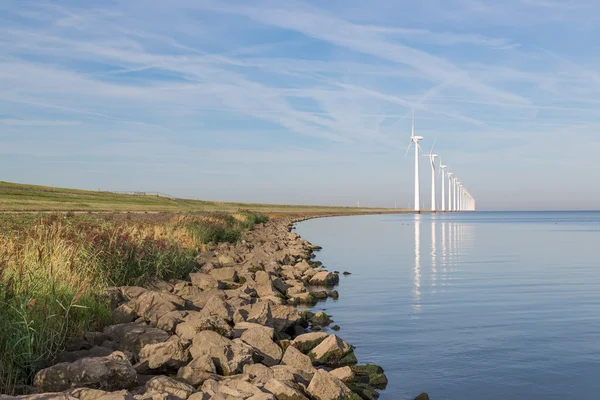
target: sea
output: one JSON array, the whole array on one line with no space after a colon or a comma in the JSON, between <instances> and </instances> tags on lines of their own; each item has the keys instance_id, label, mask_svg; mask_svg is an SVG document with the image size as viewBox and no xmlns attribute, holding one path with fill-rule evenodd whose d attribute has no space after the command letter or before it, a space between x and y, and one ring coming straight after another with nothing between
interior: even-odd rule
<instances>
[{"instance_id":1,"label":"sea","mask_svg":"<svg viewBox=\"0 0 600 400\"><path fill-rule=\"evenodd\" d=\"M492 212L397 214L319 218L297 223L296 232L312 243L324 247L316 256L326 268L340 272L339 299L319 303L313 310L325 310L341 328L336 334L356 347L355 353L361 363L375 363L384 367L389 383L379 399L411 399L426 391L432 400L578 399L600 400L600 212L577 212Z\"/></svg>"}]
</instances>

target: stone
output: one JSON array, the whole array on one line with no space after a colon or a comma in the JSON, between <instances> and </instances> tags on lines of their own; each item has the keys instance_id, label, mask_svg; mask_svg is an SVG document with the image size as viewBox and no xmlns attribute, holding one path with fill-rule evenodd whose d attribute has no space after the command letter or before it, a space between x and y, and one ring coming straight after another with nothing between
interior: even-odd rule
<instances>
[{"instance_id":1,"label":"stone","mask_svg":"<svg viewBox=\"0 0 600 400\"><path fill-rule=\"evenodd\" d=\"M206 392L201 391L199 392L194 393L187 399L190 400L210 400L214 397L210 395L210 394Z\"/></svg>"},{"instance_id":2,"label":"stone","mask_svg":"<svg viewBox=\"0 0 600 400\"><path fill-rule=\"evenodd\" d=\"M321 312L317 312L311 319L312 324L323 326L326 326L333 322L329 315L322 311Z\"/></svg>"},{"instance_id":3,"label":"stone","mask_svg":"<svg viewBox=\"0 0 600 400\"><path fill-rule=\"evenodd\" d=\"M339 275L328 271L321 271L312 276L309 281L310 285L321 286L327 286L325 287L333 286L339 283Z\"/></svg>"},{"instance_id":4,"label":"stone","mask_svg":"<svg viewBox=\"0 0 600 400\"><path fill-rule=\"evenodd\" d=\"M296 389L289 386L284 383L272 378L265 384L264 388L274 395L278 400L307 400L309 399Z\"/></svg>"},{"instance_id":5,"label":"stone","mask_svg":"<svg viewBox=\"0 0 600 400\"><path fill-rule=\"evenodd\" d=\"M148 381L146 384L146 389L149 391L154 391L160 393L166 393L178 399L185 400L196 390L193 387L187 384L165 376L156 376Z\"/></svg>"},{"instance_id":6,"label":"stone","mask_svg":"<svg viewBox=\"0 0 600 400\"><path fill-rule=\"evenodd\" d=\"M330 371L330 373L340 380L345 383L353 382L355 378L355 374L349 366L344 366L346 367L337 368Z\"/></svg>"},{"instance_id":7,"label":"stone","mask_svg":"<svg viewBox=\"0 0 600 400\"><path fill-rule=\"evenodd\" d=\"M316 400L360 400L360 397L354 393L340 380L331 374L323 370L317 369L307 389L308 393Z\"/></svg>"},{"instance_id":8,"label":"stone","mask_svg":"<svg viewBox=\"0 0 600 400\"><path fill-rule=\"evenodd\" d=\"M304 371L310 374L314 374L315 370L311 360L308 356L304 354L294 347L290 345L286 350L281 361L282 365L288 365Z\"/></svg>"},{"instance_id":9,"label":"stone","mask_svg":"<svg viewBox=\"0 0 600 400\"><path fill-rule=\"evenodd\" d=\"M250 329L265 329L269 331L270 338L274 336L274 329L267 326L264 326L256 323L248 322L239 322L234 325L233 330L233 338L239 338L246 331Z\"/></svg>"},{"instance_id":10,"label":"stone","mask_svg":"<svg viewBox=\"0 0 600 400\"><path fill-rule=\"evenodd\" d=\"M290 300L291 303L297 305L307 305L312 306L316 304L317 304L318 300L313 294L309 292L304 292L306 293L299 293L293 296Z\"/></svg>"},{"instance_id":11,"label":"stone","mask_svg":"<svg viewBox=\"0 0 600 400\"><path fill-rule=\"evenodd\" d=\"M278 305L276 304L271 306L272 324L268 326L273 327L277 331L285 331L295 325L298 324L301 319L300 313L295 307L291 306L283 305Z\"/></svg>"},{"instance_id":12,"label":"stone","mask_svg":"<svg viewBox=\"0 0 600 400\"><path fill-rule=\"evenodd\" d=\"M233 309L230 304L226 303L223 299L217 296L212 296L207 302L202 310L200 315L205 316L209 316L214 315L220 317L224 320L229 322L233 321Z\"/></svg>"},{"instance_id":13,"label":"stone","mask_svg":"<svg viewBox=\"0 0 600 400\"><path fill-rule=\"evenodd\" d=\"M335 331L338 331L342 328L338 325L334 325L334 326L330 328Z\"/></svg>"},{"instance_id":14,"label":"stone","mask_svg":"<svg viewBox=\"0 0 600 400\"><path fill-rule=\"evenodd\" d=\"M213 359L218 375L234 375L242 372L245 365L253 363L252 356L253 352L251 347L224 337L213 331L201 331L194 337L190 351L191 355L195 359L203 355L208 355Z\"/></svg>"},{"instance_id":15,"label":"stone","mask_svg":"<svg viewBox=\"0 0 600 400\"><path fill-rule=\"evenodd\" d=\"M249 364L244 366L243 371L244 375L248 377L251 382L258 385L263 385L275 375L272 370L264 365L259 363L255 364Z\"/></svg>"},{"instance_id":16,"label":"stone","mask_svg":"<svg viewBox=\"0 0 600 400\"><path fill-rule=\"evenodd\" d=\"M252 347L259 356L262 357L261 363L267 366L277 365L281 361L282 355L282 349L272 340L273 334L273 330L270 328L265 328L261 327L247 330L241 335L240 339L245 343Z\"/></svg>"},{"instance_id":17,"label":"stone","mask_svg":"<svg viewBox=\"0 0 600 400\"><path fill-rule=\"evenodd\" d=\"M82 400L133 400L133 396L127 390L123 390L114 392L107 392L102 390L86 388L76 388L63 393L73 397Z\"/></svg>"},{"instance_id":18,"label":"stone","mask_svg":"<svg viewBox=\"0 0 600 400\"><path fill-rule=\"evenodd\" d=\"M415 400L429 400L429 397L427 393L424 392L418 395L418 396L413 399Z\"/></svg>"},{"instance_id":19,"label":"stone","mask_svg":"<svg viewBox=\"0 0 600 400\"><path fill-rule=\"evenodd\" d=\"M306 354L318 345L328 337L328 334L323 332L312 332L299 335L292 341L291 345L298 349L303 353Z\"/></svg>"},{"instance_id":20,"label":"stone","mask_svg":"<svg viewBox=\"0 0 600 400\"><path fill-rule=\"evenodd\" d=\"M134 309L125 303L119 306L113 310L113 321L118 324L119 323L125 323L132 322L139 317L138 316Z\"/></svg>"},{"instance_id":21,"label":"stone","mask_svg":"<svg viewBox=\"0 0 600 400\"><path fill-rule=\"evenodd\" d=\"M176 310L168 313L159 318L157 322L156 327L170 333L175 333L176 326L180 323L184 321L185 317L189 314L187 311Z\"/></svg>"},{"instance_id":22,"label":"stone","mask_svg":"<svg viewBox=\"0 0 600 400\"><path fill-rule=\"evenodd\" d=\"M146 292L148 290L144 288L137 286L123 286L119 288L119 290L124 298L129 300L136 299L142 294Z\"/></svg>"},{"instance_id":23,"label":"stone","mask_svg":"<svg viewBox=\"0 0 600 400\"><path fill-rule=\"evenodd\" d=\"M182 323L178 324L176 328L176 334L182 338L192 340L198 332L208 330L217 332L221 335L229 338L233 337L233 330L229 324L221 317L214 315L205 316L198 312L191 312Z\"/></svg>"},{"instance_id":24,"label":"stone","mask_svg":"<svg viewBox=\"0 0 600 400\"><path fill-rule=\"evenodd\" d=\"M104 332L110 340L118 343L119 347L122 351L129 351L137 355L143 346L150 344L164 342L168 340L170 335L165 331L142 324L136 323L128 323L124 324L111 325L105 328Z\"/></svg>"},{"instance_id":25,"label":"stone","mask_svg":"<svg viewBox=\"0 0 600 400\"><path fill-rule=\"evenodd\" d=\"M209 274L199 273L190 273L190 278L192 285L201 289L204 291L215 289L225 289L227 285L221 281L216 279Z\"/></svg>"},{"instance_id":26,"label":"stone","mask_svg":"<svg viewBox=\"0 0 600 400\"><path fill-rule=\"evenodd\" d=\"M149 322L155 326L160 317L172 311L173 311L185 308L186 303L184 299L174 294L164 292L146 291L139 296L134 302L137 315L143 317L145 321Z\"/></svg>"},{"instance_id":27,"label":"stone","mask_svg":"<svg viewBox=\"0 0 600 400\"><path fill-rule=\"evenodd\" d=\"M367 384L361 383L347 383L348 388L358 395L364 400L377 400L379 397L379 393L373 388Z\"/></svg>"},{"instance_id":28,"label":"stone","mask_svg":"<svg viewBox=\"0 0 600 400\"><path fill-rule=\"evenodd\" d=\"M333 290L333 291L328 292L328 296L335 300L339 298L339 292L337 290Z\"/></svg>"},{"instance_id":29,"label":"stone","mask_svg":"<svg viewBox=\"0 0 600 400\"><path fill-rule=\"evenodd\" d=\"M188 349L190 345L190 342L176 337L174 337L166 342L145 345L140 351L139 355L142 362L146 362L149 369L154 370L165 369L170 370L177 369L187 364L190 359L190 354Z\"/></svg>"},{"instance_id":30,"label":"stone","mask_svg":"<svg viewBox=\"0 0 600 400\"><path fill-rule=\"evenodd\" d=\"M92 348L85 350L81 350L61 353L56 361L60 363L65 362L73 362L80 359L84 358L97 357L103 357L108 356L113 353L114 349L109 348L101 346L93 346Z\"/></svg>"},{"instance_id":31,"label":"stone","mask_svg":"<svg viewBox=\"0 0 600 400\"><path fill-rule=\"evenodd\" d=\"M77 387L86 387L110 391L118 390L131 387L136 383L137 375L135 370L123 352L115 352L110 355L105 357L97 357L80 359L72 363L60 363L40 371L35 375L34 382L35 387L38 392L58 392Z\"/></svg>"},{"instance_id":32,"label":"stone","mask_svg":"<svg viewBox=\"0 0 600 400\"><path fill-rule=\"evenodd\" d=\"M369 385L379 389L384 389L387 385L388 381L383 369L379 366L374 364L366 364L364 365L353 365L351 368L356 377L359 382L364 383L368 383Z\"/></svg>"},{"instance_id":33,"label":"stone","mask_svg":"<svg viewBox=\"0 0 600 400\"><path fill-rule=\"evenodd\" d=\"M221 268L210 270L210 274L214 279L222 281L239 282L238 273L234 267L223 267Z\"/></svg>"},{"instance_id":34,"label":"stone","mask_svg":"<svg viewBox=\"0 0 600 400\"><path fill-rule=\"evenodd\" d=\"M262 325L273 327L274 323L270 304L266 302L260 302L253 305L247 315L246 320L248 322L256 323Z\"/></svg>"},{"instance_id":35,"label":"stone","mask_svg":"<svg viewBox=\"0 0 600 400\"><path fill-rule=\"evenodd\" d=\"M216 368L209 354L203 354L192 360L188 365L179 368L177 375L178 379L191 385L196 387L202 384L206 379L213 379L217 372Z\"/></svg>"},{"instance_id":36,"label":"stone","mask_svg":"<svg viewBox=\"0 0 600 400\"><path fill-rule=\"evenodd\" d=\"M316 364L331 367L338 367L348 365L356 364L357 360L354 354L353 347L334 334L328 337L317 346L310 351L308 355Z\"/></svg>"}]
</instances>

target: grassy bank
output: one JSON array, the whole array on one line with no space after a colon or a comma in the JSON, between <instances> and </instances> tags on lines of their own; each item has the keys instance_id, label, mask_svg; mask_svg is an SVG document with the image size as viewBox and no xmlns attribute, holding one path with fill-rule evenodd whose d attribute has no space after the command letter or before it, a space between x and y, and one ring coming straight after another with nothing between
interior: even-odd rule
<instances>
[{"instance_id":1,"label":"grassy bank","mask_svg":"<svg viewBox=\"0 0 600 400\"><path fill-rule=\"evenodd\" d=\"M60 352L71 337L81 337L86 330L98 329L110 321L109 303L104 294L106 288L119 285L141 285L156 277L160 279L185 278L195 266L194 258L200 248L210 242L237 241L245 229L252 229L255 223L266 221L265 215L249 212L238 212L233 214L217 213L191 214L103 214L93 215L68 213L51 215L7 214L0 216L0 307L2 314L0 321L0 393L23 393L36 371Z\"/></svg>"},{"instance_id":2,"label":"grassy bank","mask_svg":"<svg viewBox=\"0 0 600 400\"><path fill-rule=\"evenodd\" d=\"M4 182L0 182L0 211L70 211L113 212L117 211L150 212L231 212L241 209L245 209L263 213L280 212L290 213L323 212L350 212L360 210L353 207L335 207L267 204L241 203L220 202L175 198L146 194L123 194L108 192L69 189ZM386 210L373 208L368 210Z\"/></svg>"}]
</instances>

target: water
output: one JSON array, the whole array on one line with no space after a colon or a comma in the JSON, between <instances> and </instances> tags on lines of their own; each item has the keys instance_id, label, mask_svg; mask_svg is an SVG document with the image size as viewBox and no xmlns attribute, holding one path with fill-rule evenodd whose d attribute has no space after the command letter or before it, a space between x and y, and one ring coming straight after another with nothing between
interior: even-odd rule
<instances>
[{"instance_id":1,"label":"water","mask_svg":"<svg viewBox=\"0 0 600 400\"><path fill-rule=\"evenodd\" d=\"M348 271L353 275L340 277L340 299L319 303L316 309L325 309L342 328L337 334L357 347L356 354L360 362L373 362L383 366L390 382L380 399L411 399L422 391L428 392L433 400L503 399L600 399L600 264L598 256L600 245L600 212L477 213L460 214L386 215L343 217L310 220L299 224L297 232L309 241L324 247L317 257L331 270Z\"/></svg>"}]
</instances>

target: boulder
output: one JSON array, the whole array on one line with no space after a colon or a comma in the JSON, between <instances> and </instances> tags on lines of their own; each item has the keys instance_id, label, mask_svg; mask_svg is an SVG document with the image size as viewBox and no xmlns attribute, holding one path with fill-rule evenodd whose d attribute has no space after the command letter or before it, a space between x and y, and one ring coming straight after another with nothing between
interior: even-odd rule
<instances>
[{"instance_id":1,"label":"boulder","mask_svg":"<svg viewBox=\"0 0 600 400\"><path fill-rule=\"evenodd\" d=\"M274 329L267 326L264 326L256 323L248 322L239 322L234 325L233 330L233 338L239 338L246 331L250 329L265 329L269 331L270 338L274 336Z\"/></svg>"},{"instance_id":2,"label":"boulder","mask_svg":"<svg viewBox=\"0 0 600 400\"><path fill-rule=\"evenodd\" d=\"M195 359L203 355L209 355L212 359L219 375L234 375L242 372L245 365L253 363L252 353L253 354L252 348L242 343L233 341L218 334L212 331L202 331L194 337L190 351L191 355Z\"/></svg>"},{"instance_id":3,"label":"boulder","mask_svg":"<svg viewBox=\"0 0 600 400\"><path fill-rule=\"evenodd\" d=\"M328 337L317 346L311 350L308 354L315 364L331 367L338 367L356 364L357 360L354 354L353 347L334 334Z\"/></svg>"},{"instance_id":4,"label":"boulder","mask_svg":"<svg viewBox=\"0 0 600 400\"><path fill-rule=\"evenodd\" d=\"M355 377L355 375L351 368L352 367L346 366L342 367L331 370L330 373L340 380L345 383L348 383L354 381Z\"/></svg>"},{"instance_id":5,"label":"boulder","mask_svg":"<svg viewBox=\"0 0 600 400\"><path fill-rule=\"evenodd\" d=\"M285 331L289 328L297 324L301 320L301 316L299 312L296 308L292 306L282 305L275 305L277 304L271 306L272 323L271 327L272 327L277 331Z\"/></svg>"},{"instance_id":6,"label":"boulder","mask_svg":"<svg viewBox=\"0 0 600 400\"><path fill-rule=\"evenodd\" d=\"M123 286L119 288L119 290L123 297L128 300L132 300L136 299L142 294L148 290L142 287L136 286Z\"/></svg>"},{"instance_id":7,"label":"boulder","mask_svg":"<svg viewBox=\"0 0 600 400\"><path fill-rule=\"evenodd\" d=\"M289 386L284 383L272 378L265 384L264 388L274 395L277 399L286 400L307 400L309 399L300 392L294 388Z\"/></svg>"},{"instance_id":8,"label":"boulder","mask_svg":"<svg viewBox=\"0 0 600 400\"><path fill-rule=\"evenodd\" d=\"M81 400L133 400L132 394L126 390L124 390L113 392L108 392L100 390L95 389L83 388L76 388L64 393L73 396Z\"/></svg>"},{"instance_id":9,"label":"boulder","mask_svg":"<svg viewBox=\"0 0 600 400\"><path fill-rule=\"evenodd\" d=\"M209 354L203 354L192 360L188 365L187 365L180 368L177 374L178 379L191 385L196 387L202 384L206 379L213 379L217 372L216 368L212 359Z\"/></svg>"},{"instance_id":10,"label":"boulder","mask_svg":"<svg viewBox=\"0 0 600 400\"><path fill-rule=\"evenodd\" d=\"M113 321L118 324L119 323L124 323L133 322L138 316L134 309L125 303L119 306L113 310Z\"/></svg>"},{"instance_id":11,"label":"boulder","mask_svg":"<svg viewBox=\"0 0 600 400\"><path fill-rule=\"evenodd\" d=\"M306 354L322 342L328 337L328 334L323 332L313 332L309 333L303 334L297 336L291 343L291 345L299 350L303 353Z\"/></svg>"},{"instance_id":12,"label":"boulder","mask_svg":"<svg viewBox=\"0 0 600 400\"><path fill-rule=\"evenodd\" d=\"M307 389L308 393L316 400L360 400L360 397L354 393L340 380L328 372L318 369L315 373Z\"/></svg>"},{"instance_id":13,"label":"boulder","mask_svg":"<svg viewBox=\"0 0 600 400\"><path fill-rule=\"evenodd\" d=\"M189 314L187 311L183 311L177 310L178 311L173 311L166 314L159 318L157 322L156 327L170 333L175 333L176 326L180 323L184 321L185 317Z\"/></svg>"},{"instance_id":14,"label":"boulder","mask_svg":"<svg viewBox=\"0 0 600 400\"><path fill-rule=\"evenodd\" d=\"M234 267L221 267L223 268L214 269L210 271L210 276L219 281L239 282L238 273Z\"/></svg>"},{"instance_id":15,"label":"boulder","mask_svg":"<svg viewBox=\"0 0 600 400\"><path fill-rule=\"evenodd\" d=\"M211 275L202 273L190 273L190 278L192 285L205 291L216 289L224 289L228 286L225 283L212 277Z\"/></svg>"},{"instance_id":16,"label":"boulder","mask_svg":"<svg viewBox=\"0 0 600 400\"><path fill-rule=\"evenodd\" d=\"M111 341L118 343L120 351L129 351L137 355L143 346L150 344L164 342L168 340L170 336L168 333L162 330L138 323L128 323L113 325L104 328L104 332Z\"/></svg>"},{"instance_id":17,"label":"boulder","mask_svg":"<svg viewBox=\"0 0 600 400\"><path fill-rule=\"evenodd\" d=\"M378 389L384 389L387 385L388 381L383 369L379 366L374 364L366 364L364 365L355 365L351 367L352 370L356 377L357 381L361 383L365 383Z\"/></svg>"},{"instance_id":18,"label":"boulder","mask_svg":"<svg viewBox=\"0 0 600 400\"><path fill-rule=\"evenodd\" d=\"M156 376L148 381L146 384L147 391L152 391L160 393L166 393L171 396L178 399L185 400L196 390L193 387L187 384L165 376Z\"/></svg>"},{"instance_id":19,"label":"boulder","mask_svg":"<svg viewBox=\"0 0 600 400\"><path fill-rule=\"evenodd\" d=\"M317 286L324 286L328 287L333 286L339 283L339 275L328 271L323 271L315 273L310 279L309 284Z\"/></svg>"},{"instance_id":20,"label":"boulder","mask_svg":"<svg viewBox=\"0 0 600 400\"><path fill-rule=\"evenodd\" d=\"M80 359L84 358L95 357L104 357L109 355L113 353L114 349L109 348L101 346L93 346L92 348L84 350L65 352L60 354L56 361L60 363L65 362L73 362Z\"/></svg>"},{"instance_id":21,"label":"boulder","mask_svg":"<svg viewBox=\"0 0 600 400\"><path fill-rule=\"evenodd\" d=\"M110 355L105 357L97 357L80 359L72 363L60 363L48 368L42 370L37 373L34 379L34 384L38 392L58 392L77 387L85 387L111 391L132 387L136 383L137 377L136 372L123 352L115 352Z\"/></svg>"},{"instance_id":22,"label":"boulder","mask_svg":"<svg viewBox=\"0 0 600 400\"><path fill-rule=\"evenodd\" d=\"M293 346L289 346L286 350L281 361L282 365L288 365L296 368L300 370L305 371L310 374L314 374L315 370L312 363L311 358L301 352Z\"/></svg>"},{"instance_id":23,"label":"boulder","mask_svg":"<svg viewBox=\"0 0 600 400\"><path fill-rule=\"evenodd\" d=\"M190 345L189 341L178 338L175 336L166 342L145 345L140 351L140 362L147 364L148 369L155 370L165 369L170 370L177 369L187 364L190 359L190 354L188 349Z\"/></svg>"},{"instance_id":24,"label":"boulder","mask_svg":"<svg viewBox=\"0 0 600 400\"><path fill-rule=\"evenodd\" d=\"M212 296L206 303L202 310L200 315L205 316L210 316L214 315L220 317L224 320L229 322L233 321L233 309L230 304L226 303L223 299L218 296Z\"/></svg>"},{"instance_id":25,"label":"boulder","mask_svg":"<svg viewBox=\"0 0 600 400\"><path fill-rule=\"evenodd\" d=\"M272 328L262 327L247 330L241 335L240 339L245 343L252 347L259 356L262 357L261 363L267 366L277 365L281 361L282 355L282 349L272 340L273 334Z\"/></svg>"},{"instance_id":26,"label":"boulder","mask_svg":"<svg viewBox=\"0 0 600 400\"><path fill-rule=\"evenodd\" d=\"M415 400L429 400L429 397L427 393L424 392L418 395L418 396L413 399Z\"/></svg>"},{"instance_id":27,"label":"boulder","mask_svg":"<svg viewBox=\"0 0 600 400\"><path fill-rule=\"evenodd\" d=\"M332 323L333 321L330 317L329 315L322 311L318 312L312 316L310 320L313 325L326 326Z\"/></svg>"},{"instance_id":28,"label":"boulder","mask_svg":"<svg viewBox=\"0 0 600 400\"><path fill-rule=\"evenodd\" d=\"M145 320L155 326L160 318L167 313L184 308L186 304L185 299L173 294L164 292L146 291L139 296L135 301L135 312Z\"/></svg>"},{"instance_id":29,"label":"boulder","mask_svg":"<svg viewBox=\"0 0 600 400\"><path fill-rule=\"evenodd\" d=\"M198 332L208 330L217 332L221 335L229 338L233 337L233 331L230 325L221 317L214 315L205 316L198 312L190 312L183 322L177 325L176 330L176 334L182 338L192 340Z\"/></svg>"},{"instance_id":30,"label":"boulder","mask_svg":"<svg viewBox=\"0 0 600 400\"><path fill-rule=\"evenodd\" d=\"M259 363L255 364L249 364L244 366L243 370L244 376L254 384L264 386L270 379L274 377L274 374L272 370L264 365Z\"/></svg>"},{"instance_id":31,"label":"boulder","mask_svg":"<svg viewBox=\"0 0 600 400\"><path fill-rule=\"evenodd\" d=\"M274 324L272 315L271 306L268 302L258 302L260 303L253 304L247 314L246 321L266 326L273 327Z\"/></svg>"}]
</instances>

